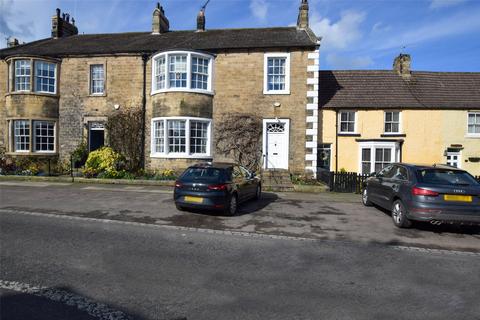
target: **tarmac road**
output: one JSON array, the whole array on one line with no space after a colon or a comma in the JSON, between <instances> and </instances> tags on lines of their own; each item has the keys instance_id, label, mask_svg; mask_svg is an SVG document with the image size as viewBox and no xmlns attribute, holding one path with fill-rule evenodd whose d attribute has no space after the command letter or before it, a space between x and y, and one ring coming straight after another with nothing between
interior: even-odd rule
<instances>
[{"instance_id":1,"label":"tarmac road","mask_svg":"<svg viewBox=\"0 0 480 320\"><path fill-rule=\"evenodd\" d=\"M480 274L479 270L480 254L474 253L427 250L337 241L304 241L200 232L155 225L136 225L130 222L91 220L68 216L34 214L1 211L0 216L0 279L1 319L108 319L160 319L409 319L479 319Z\"/></svg>"}]
</instances>

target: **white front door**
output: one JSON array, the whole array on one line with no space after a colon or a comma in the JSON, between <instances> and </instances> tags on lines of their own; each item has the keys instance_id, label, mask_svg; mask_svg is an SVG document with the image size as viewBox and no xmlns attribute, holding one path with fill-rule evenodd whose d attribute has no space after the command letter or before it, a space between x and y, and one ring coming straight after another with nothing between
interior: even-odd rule
<instances>
[{"instance_id":1,"label":"white front door","mask_svg":"<svg viewBox=\"0 0 480 320\"><path fill-rule=\"evenodd\" d=\"M288 169L289 139L289 119L265 119L263 123L263 135L264 139L263 143L264 165L265 169Z\"/></svg>"}]
</instances>

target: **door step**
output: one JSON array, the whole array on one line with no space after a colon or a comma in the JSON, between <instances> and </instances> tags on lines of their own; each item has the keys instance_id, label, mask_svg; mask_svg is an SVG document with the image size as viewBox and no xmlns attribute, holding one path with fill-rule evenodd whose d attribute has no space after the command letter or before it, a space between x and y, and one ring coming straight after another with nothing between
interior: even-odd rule
<instances>
[{"instance_id":1,"label":"door step","mask_svg":"<svg viewBox=\"0 0 480 320\"><path fill-rule=\"evenodd\" d=\"M264 190L279 191L294 191L294 187L291 181L291 177L289 171L284 169L277 169L273 170L264 170L262 173L262 182Z\"/></svg>"}]
</instances>

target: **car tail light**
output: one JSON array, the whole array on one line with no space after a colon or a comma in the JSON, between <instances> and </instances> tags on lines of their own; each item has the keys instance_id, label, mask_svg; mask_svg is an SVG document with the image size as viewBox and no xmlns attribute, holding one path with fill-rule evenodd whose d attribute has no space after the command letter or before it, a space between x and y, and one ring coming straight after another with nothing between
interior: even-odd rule
<instances>
[{"instance_id":1,"label":"car tail light","mask_svg":"<svg viewBox=\"0 0 480 320\"><path fill-rule=\"evenodd\" d=\"M413 195L418 196L437 196L440 194L437 192L421 188L415 187L413 187L412 192Z\"/></svg>"},{"instance_id":2,"label":"car tail light","mask_svg":"<svg viewBox=\"0 0 480 320\"><path fill-rule=\"evenodd\" d=\"M177 181L175 183L175 187L178 188L182 188L183 186L183 184L181 182Z\"/></svg>"},{"instance_id":3,"label":"car tail light","mask_svg":"<svg viewBox=\"0 0 480 320\"><path fill-rule=\"evenodd\" d=\"M213 190L218 191L227 190L227 184L219 184L215 185L209 185L208 188L209 190Z\"/></svg>"}]
</instances>

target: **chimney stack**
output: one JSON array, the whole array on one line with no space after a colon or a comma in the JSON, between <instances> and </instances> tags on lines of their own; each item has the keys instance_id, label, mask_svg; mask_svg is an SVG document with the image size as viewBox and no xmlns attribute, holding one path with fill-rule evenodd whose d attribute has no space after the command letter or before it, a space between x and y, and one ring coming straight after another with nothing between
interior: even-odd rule
<instances>
[{"instance_id":1,"label":"chimney stack","mask_svg":"<svg viewBox=\"0 0 480 320\"><path fill-rule=\"evenodd\" d=\"M201 32L205 31L205 25L206 21L205 16L205 12L203 8L199 11L199 12L197 16L197 32Z\"/></svg>"},{"instance_id":2,"label":"chimney stack","mask_svg":"<svg viewBox=\"0 0 480 320\"><path fill-rule=\"evenodd\" d=\"M299 8L299 12L297 22L297 28L304 29L305 29L309 27L309 21L308 10L309 12L308 0L301 0L301 4Z\"/></svg>"},{"instance_id":3,"label":"chimney stack","mask_svg":"<svg viewBox=\"0 0 480 320\"><path fill-rule=\"evenodd\" d=\"M75 19L72 18L70 23L70 15L65 13L61 14L61 10L57 7L56 14L52 18L52 23L51 36L54 38L59 38L66 37L78 34L78 29L75 25Z\"/></svg>"},{"instance_id":4,"label":"chimney stack","mask_svg":"<svg viewBox=\"0 0 480 320\"><path fill-rule=\"evenodd\" d=\"M13 37L8 37L7 40L7 48L9 48L17 46L20 44L18 39Z\"/></svg>"},{"instance_id":5,"label":"chimney stack","mask_svg":"<svg viewBox=\"0 0 480 320\"><path fill-rule=\"evenodd\" d=\"M157 5L153 13L152 26L152 34L160 34L165 33L169 31L169 20L166 18L165 13L163 7L160 6L160 3L157 3Z\"/></svg>"},{"instance_id":6,"label":"chimney stack","mask_svg":"<svg viewBox=\"0 0 480 320\"><path fill-rule=\"evenodd\" d=\"M411 58L409 54L398 54L400 55L395 58L393 65L393 70L395 71L406 80L410 79L411 75Z\"/></svg>"}]
</instances>

